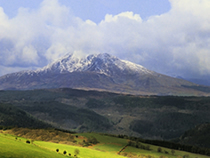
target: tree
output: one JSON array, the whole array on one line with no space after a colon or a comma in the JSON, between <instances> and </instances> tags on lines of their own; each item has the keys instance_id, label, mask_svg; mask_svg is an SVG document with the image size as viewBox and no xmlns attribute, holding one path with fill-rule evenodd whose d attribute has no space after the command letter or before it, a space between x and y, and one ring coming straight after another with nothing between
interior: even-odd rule
<instances>
[{"instance_id":1,"label":"tree","mask_svg":"<svg viewBox=\"0 0 210 158\"><path fill-rule=\"evenodd\" d=\"M92 137L88 138L87 142L91 144L96 144L100 142L96 139L96 138L91 136Z\"/></svg>"},{"instance_id":2,"label":"tree","mask_svg":"<svg viewBox=\"0 0 210 158\"><path fill-rule=\"evenodd\" d=\"M65 155L67 153L64 149L63 154Z\"/></svg>"},{"instance_id":3,"label":"tree","mask_svg":"<svg viewBox=\"0 0 210 158\"><path fill-rule=\"evenodd\" d=\"M74 152L74 153L76 156L79 155L80 151L79 149L75 149Z\"/></svg>"},{"instance_id":4,"label":"tree","mask_svg":"<svg viewBox=\"0 0 210 158\"><path fill-rule=\"evenodd\" d=\"M165 154L169 154L169 152L165 150L164 152Z\"/></svg>"},{"instance_id":5,"label":"tree","mask_svg":"<svg viewBox=\"0 0 210 158\"><path fill-rule=\"evenodd\" d=\"M30 141L28 140L27 139L26 143L30 144Z\"/></svg>"},{"instance_id":6,"label":"tree","mask_svg":"<svg viewBox=\"0 0 210 158\"><path fill-rule=\"evenodd\" d=\"M160 147L158 147L157 151L160 152L162 152L162 148Z\"/></svg>"},{"instance_id":7,"label":"tree","mask_svg":"<svg viewBox=\"0 0 210 158\"><path fill-rule=\"evenodd\" d=\"M59 152L59 149L56 149L56 152Z\"/></svg>"}]
</instances>

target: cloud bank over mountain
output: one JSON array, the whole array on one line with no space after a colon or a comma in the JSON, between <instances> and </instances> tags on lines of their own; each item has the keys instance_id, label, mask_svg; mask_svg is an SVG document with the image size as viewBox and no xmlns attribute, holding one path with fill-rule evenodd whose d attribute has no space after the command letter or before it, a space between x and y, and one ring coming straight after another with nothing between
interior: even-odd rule
<instances>
[{"instance_id":1,"label":"cloud bank over mountain","mask_svg":"<svg viewBox=\"0 0 210 158\"><path fill-rule=\"evenodd\" d=\"M210 20L209 16L210 12L210 0L170 0L171 6L170 11L160 15L152 16L145 20L141 19L141 15L129 11L114 15L107 14L98 24L90 20L85 21L78 17L74 16L70 8L61 4L58 0L44 0L40 5L38 9L19 8L18 13L15 17L10 18L5 14L4 9L0 6L0 75L24 69L31 69L44 66L58 58L68 53L73 53L76 55L84 55L96 53L109 53L123 59L129 60L136 63L158 72L170 75L178 75L186 77L210 75Z\"/></svg>"}]
</instances>

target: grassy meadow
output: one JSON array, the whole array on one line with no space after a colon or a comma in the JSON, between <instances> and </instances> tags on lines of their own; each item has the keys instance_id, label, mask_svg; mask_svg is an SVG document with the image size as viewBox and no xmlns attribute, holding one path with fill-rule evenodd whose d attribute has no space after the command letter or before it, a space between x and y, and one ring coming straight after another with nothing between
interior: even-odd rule
<instances>
[{"instance_id":1,"label":"grassy meadow","mask_svg":"<svg viewBox=\"0 0 210 158\"><path fill-rule=\"evenodd\" d=\"M128 139L124 139L105 135L101 134L91 133L85 133L71 134L75 138L70 140L69 139L69 143L62 141L63 137L66 135L68 140L69 134L59 132L58 138L61 138L61 141L56 143L50 140L44 141L34 139L30 139L26 138L30 132L26 133L26 130L19 130L26 134L22 137L11 134L11 130L5 131L0 131L0 157L3 158L58 158L67 157L90 158L121 158L125 157L140 158L210 158L207 156L199 155L182 151L174 150L174 153L170 152L173 150L167 148L141 143L146 146L149 146L149 150L145 150L129 146L127 146L129 141ZM99 143L86 147L82 146L82 142L86 141L92 137L97 139ZM80 151L75 157L75 150ZM34 130L31 130L31 135L34 135ZM158 148L161 148L161 152L158 152ZM25 142L29 139L30 144ZM40 132L42 135L44 130ZM74 139L74 144L71 143ZM38 135L37 138L41 138Z\"/></svg>"},{"instance_id":2,"label":"grassy meadow","mask_svg":"<svg viewBox=\"0 0 210 158\"><path fill-rule=\"evenodd\" d=\"M22 138L15 139L16 137L6 134L6 135L1 133L0 136L0 157L3 158L61 158L65 157L61 154L58 154L50 150L48 150L32 144L28 144L26 143L26 139Z\"/></svg>"},{"instance_id":3,"label":"grassy meadow","mask_svg":"<svg viewBox=\"0 0 210 158\"><path fill-rule=\"evenodd\" d=\"M65 152L66 150L68 156L70 152L71 155L75 155L74 154L75 149L77 149L81 152L78 155L78 157L83 158L121 158L123 157L119 155L118 156L116 152L111 152L105 151L95 150L91 148L87 147L83 148L85 147L74 146L62 144L51 143L49 142L38 141L34 143L40 147L45 148L52 151L56 151L56 149L59 149L59 153L62 154L64 150Z\"/></svg>"}]
</instances>

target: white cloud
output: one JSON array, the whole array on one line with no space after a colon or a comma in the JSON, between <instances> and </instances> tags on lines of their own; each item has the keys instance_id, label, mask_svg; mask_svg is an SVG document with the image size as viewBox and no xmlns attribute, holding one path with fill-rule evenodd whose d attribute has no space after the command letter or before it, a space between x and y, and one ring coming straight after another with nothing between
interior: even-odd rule
<instances>
[{"instance_id":1,"label":"white cloud","mask_svg":"<svg viewBox=\"0 0 210 158\"><path fill-rule=\"evenodd\" d=\"M23 61L23 62L28 63L34 64L38 64L39 57L37 53L37 50L31 45L27 46L25 46L22 51L21 58Z\"/></svg>"},{"instance_id":2,"label":"white cloud","mask_svg":"<svg viewBox=\"0 0 210 158\"><path fill-rule=\"evenodd\" d=\"M115 22L119 20L120 19L125 19L123 20L130 19L141 22L142 20L140 16L141 15L135 14L132 13L134 12L123 12L119 14L114 16L110 14L108 14L105 16L105 20L101 22Z\"/></svg>"},{"instance_id":3,"label":"white cloud","mask_svg":"<svg viewBox=\"0 0 210 158\"><path fill-rule=\"evenodd\" d=\"M20 8L18 14L10 20L0 7L0 62L2 67L15 66L31 68L33 66L37 67L45 65L54 60L68 53L74 53L80 56L82 55L100 52L106 52L117 56L121 58L130 60L154 70L163 73L182 75L181 76L210 74L210 70L209 66L210 60L210 20L209 16L210 12L210 0L170 0L172 7L170 11L164 14L150 17L145 21L141 20L141 16L130 11L121 13L117 15L113 15L107 14L101 22L97 24L90 20L85 21L72 15L70 8L62 5L56 0L44 0L36 10L32 10L25 8Z\"/></svg>"},{"instance_id":4,"label":"white cloud","mask_svg":"<svg viewBox=\"0 0 210 158\"><path fill-rule=\"evenodd\" d=\"M8 22L8 18L4 12L3 8L1 6L0 8L0 36L1 34L0 39L2 39L5 35L6 37L8 26L9 28Z\"/></svg>"}]
</instances>

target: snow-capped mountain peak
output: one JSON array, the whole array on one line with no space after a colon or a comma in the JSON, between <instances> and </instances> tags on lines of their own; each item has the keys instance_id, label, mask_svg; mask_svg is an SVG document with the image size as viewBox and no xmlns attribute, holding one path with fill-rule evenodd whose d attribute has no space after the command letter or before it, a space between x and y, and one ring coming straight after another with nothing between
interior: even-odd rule
<instances>
[{"instance_id":1,"label":"snow-capped mountain peak","mask_svg":"<svg viewBox=\"0 0 210 158\"><path fill-rule=\"evenodd\" d=\"M187 87L196 87L197 85L187 81L170 77L163 75L157 73L149 70L140 65L127 61L118 59L118 58L105 53L106 54L99 54L89 55L85 57L79 58L71 54L63 57L56 61L40 69L19 72L10 74L0 77L0 90L10 89L21 90L31 89L66 88L73 88L97 90L102 90L106 91L123 93L132 94L164 95L179 94L187 94L191 95L196 94L203 95L210 95L196 89L192 89Z\"/></svg>"},{"instance_id":2,"label":"snow-capped mountain peak","mask_svg":"<svg viewBox=\"0 0 210 158\"><path fill-rule=\"evenodd\" d=\"M112 56L106 53L102 53L104 54L99 54L89 55L85 57L81 58L75 56L71 54L67 55L52 63L41 69L37 70L37 72L52 72L61 73L72 72L93 71L101 74L110 75L114 73L114 71L132 71L136 73L152 73L154 72L148 70L142 66L140 65L135 64L131 62L123 60L121 60L114 56Z\"/></svg>"}]
</instances>

